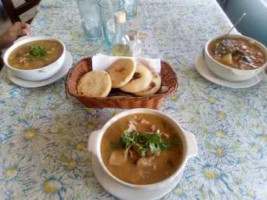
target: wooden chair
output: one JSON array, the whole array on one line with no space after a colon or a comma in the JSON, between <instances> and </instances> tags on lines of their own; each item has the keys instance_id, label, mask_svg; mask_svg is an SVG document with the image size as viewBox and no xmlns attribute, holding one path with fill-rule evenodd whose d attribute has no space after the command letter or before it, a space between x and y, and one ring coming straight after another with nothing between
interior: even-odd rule
<instances>
[{"instance_id":1,"label":"wooden chair","mask_svg":"<svg viewBox=\"0 0 267 200\"><path fill-rule=\"evenodd\" d=\"M16 22L22 22L22 20L20 16L24 13L28 11L34 7L39 4L40 0L24 0L24 3L23 3L16 7L15 6L14 2L11 1L13 0L1 0L6 13L10 19L13 24ZM1 50L0 53L0 72L3 66L3 62L1 56ZM32 20L34 16L33 16L25 22L30 23L31 23Z\"/></svg>"},{"instance_id":2,"label":"wooden chair","mask_svg":"<svg viewBox=\"0 0 267 200\"><path fill-rule=\"evenodd\" d=\"M15 7L14 2L13 4L12 0L1 0L4 8L8 16L13 24L16 22L20 21L20 22L22 21L20 17L22 14L28 11L34 7L39 4L40 0L24 0L24 3L21 4L17 7ZM27 23L31 23L33 17L26 21Z\"/></svg>"},{"instance_id":3,"label":"wooden chair","mask_svg":"<svg viewBox=\"0 0 267 200\"><path fill-rule=\"evenodd\" d=\"M1 56L2 52L0 50L0 72L2 68L3 68L4 64Z\"/></svg>"}]
</instances>

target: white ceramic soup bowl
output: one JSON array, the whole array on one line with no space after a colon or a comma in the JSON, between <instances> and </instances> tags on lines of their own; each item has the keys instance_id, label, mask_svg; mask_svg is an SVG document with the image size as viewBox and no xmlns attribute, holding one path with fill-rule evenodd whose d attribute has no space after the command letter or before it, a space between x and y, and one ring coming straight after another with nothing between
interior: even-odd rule
<instances>
[{"instance_id":1,"label":"white ceramic soup bowl","mask_svg":"<svg viewBox=\"0 0 267 200\"><path fill-rule=\"evenodd\" d=\"M210 43L217 39L224 37L226 35L221 35L210 40L206 43L204 53L206 62L210 70L217 75L222 78L229 81L244 81L252 78L257 75L261 73L267 65L267 61L261 66L255 69L250 70L246 70L238 69L228 66L219 62L213 58L210 54L208 50ZM251 38L241 35L236 34L232 34L228 36L234 38L241 38L252 41L260 48L265 55L266 60L267 58L267 50L265 46L257 41Z\"/></svg>"},{"instance_id":2,"label":"white ceramic soup bowl","mask_svg":"<svg viewBox=\"0 0 267 200\"><path fill-rule=\"evenodd\" d=\"M198 151L197 148L197 142L195 137L192 133L185 131L181 128L179 124L170 117L163 113L155 110L149 109L145 109L139 108L141 109L133 109L122 112L112 118L99 130L92 133L89 138L88 145L88 149L91 154L92 152L92 156L96 157L100 165L103 169L105 173L119 184L131 188L139 190L147 190L151 191L155 190L159 190L165 187L165 189L167 184L173 185L173 182L178 181L182 174L186 164L189 158L196 156ZM178 169L170 176L164 180L153 184L142 185L132 184L121 180L113 175L106 167L102 159L101 152L101 141L103 136L108 128L115 122L128 115L135 114L139 113L145 113L155 115L160 117L164 119L177 129L183 144L183 156L182 161Z\"/></svg>"},{"instance_id":3,"label":"white ceramic soup bowl","mask_svg":"<svg viewBox=\"0 0 267 200\"><path fill-rule=\"evenodd\" d=\"M64 62L65 58L65 53L66 49L64 43L61 41L52 37L44 36L37 36L35 37L26 37L16 42L8 49L7 50L4 55L3 58L5 64L12 73L19 78L30 81L39 81L50 78L58 72L62 66ZM63 49L62 53L58 59L52 63L41 68L29 70L18 69L13 67L9 64L8 59L9 56L13 51L14 50L20 46L29 42L37 41L39 40L54 40L58 42L62 45Z\"/></svg>"}]
</instances>

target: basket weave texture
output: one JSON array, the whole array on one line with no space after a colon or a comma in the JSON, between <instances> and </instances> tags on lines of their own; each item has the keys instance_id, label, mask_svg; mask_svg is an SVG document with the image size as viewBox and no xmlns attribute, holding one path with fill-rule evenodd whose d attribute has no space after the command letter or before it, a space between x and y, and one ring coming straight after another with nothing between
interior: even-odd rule
<instances>
[{"instance_id":1,"label":"basket weave texture","mask_svg":"<svg viewBox=\"0 0 267 200\"><path fill-rule=\"evenodd\" d=\"M75 97L84 104L87 108L121 108L125 109L138 108L146 108L159 109L165 97L169 96L173 94L177 91L178 87L178 79L176 74L172 68L167 62L161 61L161 70L162 86L168 86L168 91L163 94L155 94L150 96L142 97L137 97L128 95L124 96L118 96L98 97L90 97L78 94L77 91L77 86L78 82L83 75L92 70L92 62L91 58L84 58L75 65L68 73L65 86L67 91L70 95Z\"/></svg>"}]
</instances>

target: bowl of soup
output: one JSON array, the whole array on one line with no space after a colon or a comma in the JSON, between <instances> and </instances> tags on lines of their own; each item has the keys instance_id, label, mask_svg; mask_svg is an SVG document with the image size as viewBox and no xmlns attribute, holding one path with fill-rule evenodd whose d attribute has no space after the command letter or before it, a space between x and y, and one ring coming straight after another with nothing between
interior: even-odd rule
<instances>
[{"instance_id":1,"label":"bowl of soup","mask_svg":"<svg viewBox=\"0 0 267 200\"><path fill-rule=\"evenodd\" d=\"M182 174L188 159L197 155L197 142L194 134L183 130L177 122L167 115L158 111L150 109L133 109L120 113L112 118L99 130L91 133L88 143L88 149L96 158L106 175L110 177L119 184L139 190L159 190L165 187L169 184L175 186L178 182Z\"/></svg>"},{"instance_id":2,"label":"bowl of soup","mask_svg":"<svg viewBox=\"0 0 267 200\"><path fill-rule=\"evenodd\" d=\"M252 78L262 72L267 65L267 50L265 46L257 41L251 38L241 35L236 35L232 34L226 37L225 35L219 36L208 41L205 47L205 51L204 52L207 65L211 71L220 77L226 80L233 81L244 81Z\"/></svg>"},{"instance_id":3,"label":"bowl of soup","mask_svg":"<svg viewBox=\"0 0 267 200\"><path fill-rule=\"evenodd\" d=\"M52 37L39 36L37 37L27 37L14 43L5 53L3 59L5 64L13 74L19 78L30 81L40 81L51 77L57 73L63 65L65 58L65 45L59 40Z\"/></svg>"}]
</instances>

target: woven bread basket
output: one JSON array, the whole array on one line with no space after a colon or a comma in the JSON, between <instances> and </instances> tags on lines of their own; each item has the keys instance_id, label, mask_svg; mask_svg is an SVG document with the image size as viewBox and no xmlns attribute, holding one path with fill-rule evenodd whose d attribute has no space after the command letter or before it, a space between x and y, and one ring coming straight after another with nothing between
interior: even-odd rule
<instances>
[{"instance_id":1,"label":"woven bread basket","mask_svg":"<svg viewBox=\"0 0 267 200\"><path fill-rule=\"evenodd\" d=\"M156 94L149 96L141 97L137 97L125 94L123 96L122 92L111 92L108 97L90 97L78 94L76 90L79 79L86 73L92 70L92 62L91 58L85 58L78 62L73 68L69 70L65 84L66 90L70 95L76 97L80 101L87 107L92 108L121 108L125 109L138 108L146 108L159 109L165 97L173 94L177 91L178 87L178 80L176 74L172 68L167 62L161 61L161 70L162 86L167 86L168 90L162 94Z\"/></svg>"}]
</instances>

